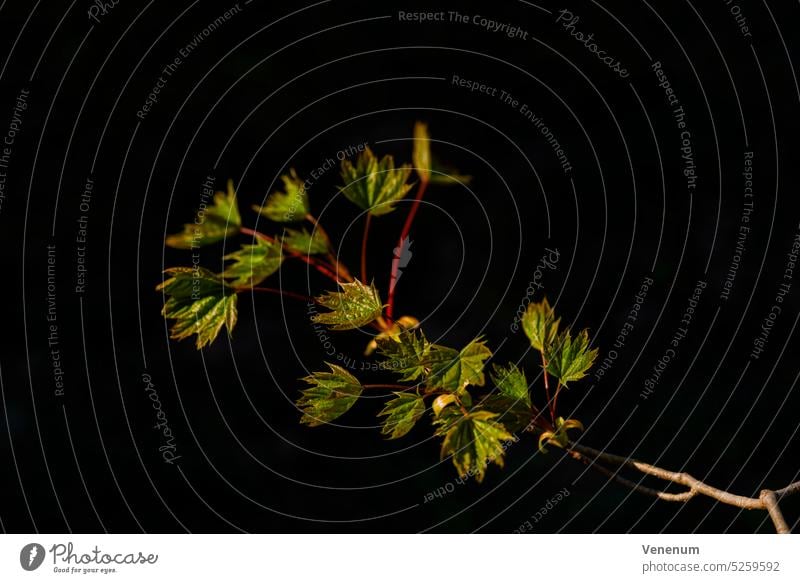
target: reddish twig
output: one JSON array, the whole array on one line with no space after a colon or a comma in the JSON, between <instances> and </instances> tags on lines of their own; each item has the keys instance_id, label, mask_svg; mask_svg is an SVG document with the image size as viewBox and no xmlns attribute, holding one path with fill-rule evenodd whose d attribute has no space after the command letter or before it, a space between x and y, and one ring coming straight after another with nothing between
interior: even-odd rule
<instances>
[{"instance_id":1,"label":"reddish twig","mask_svg":"<svg viewBox=\"0 0 800 583\"><path fill-rule=\"evenodd\" d=\"M551 414L554 418L557 412L557 403L558 397L563 385L559 382L557 385L555 393L553 398Z\"/></svg>"},{"instance_id":2,"label":"reddish twig","mask_svg":"<svg viewBox=\"0 0 800 583\"><path fill-rule=\"evenodd\" d=\"M271 243L277 242L276 239L259 231L241 226L239 230L241 234L246 235L266 241Z\"/></svg>"},{"instance_id":3,"label":"reddish twig","mask_svg":"<svg viewBox=\"0 0 800 583\"><path fill-rule=\"evenodd\" d=\"M361 280L365 285L367 282L367 247L372 215L368 212L366 216L362 240L361 253Z\"/></svg>"},{"instance_id":4,"label":"reddish twig","mask_svg":"<svg viewBox=\"0 0 800 583\"><path fill-rule=\"evenodd\" d=\"M347 282L353 282L354 280L346 266L339 261L330 251L326 255L330 263L329 268L335 271L337 280L341 279ZM305 217L320 233L330 245L331 240L327 232L323 227L317 218L309 213Z\"/></svg>"},{"instance_id":5,"label":"reddish twig","mask_svg":"<svg viewBox=\"0 0 800 583\"><path fill-rule=\"evenodd\" d=\"M547 364L543 351L541 355L543 369L543 373L544 385L547 403L549 412L550 412L551 422L555 424L555 408L550 396L548 375L547 372Z\"/></svg>"},{"instance_id":6,"label":"reddish twig","mask_svg":"<svg viewBox=\"0 0 800 583\"><path fill-rule=\"evenodd\" d=\"M417 387L396 384L366 384L361 386L365 389L388 389L399 390L403 391L413 389Z\"/></svg>"},{"instance_id":7,"label":"reddish twig","mask_svg":"<svg viewBox=\"0 0 800 583\"><path fill-rule=\"evenodd\" d=\"M299 300L308 303L319 303L314 298L293 292L274 288L262 287L244 287L236 289L238 293L249 291L274 294L284 296L288 298Z\"/></svg>"},{"instance_id":8,"label":"reddish twig","mask_svg":"<svg viewBox=\"0 0 800 583\"><path fill-rule=\"evenodd\" d=\"M405 222L398 241L398 247L401 251L400 253L394 253L392 264L388 294L388 302L386 312L387 318L392 322L395 293L395 287L397 282L402 250L403 245L408 236L419 206L427 188L428 180L424 178L420 180L420 185L415 197L408 215Z\"/></svg>"},{"instance_id":9,"label":"reddish twig","mask_svg":"<svg viewBox=\"0 0 800 583\"><path fill-rule=\"evenodd\" d=\"M336 274L332 271L333 267L320 262L308 255L296 252L283 245L283 250L289 255L306 263L315 268L318 272L338 283L339 279ZM258 231L243 227L240 230L241 234L258 238L268 242L277 242L276 239Z\"/></svg>"}]
</instances>

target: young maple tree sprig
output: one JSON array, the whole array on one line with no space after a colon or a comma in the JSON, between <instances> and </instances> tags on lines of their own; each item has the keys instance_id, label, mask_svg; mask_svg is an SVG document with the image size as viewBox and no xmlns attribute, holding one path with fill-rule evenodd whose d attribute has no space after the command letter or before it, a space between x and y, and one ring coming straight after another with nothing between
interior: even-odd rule
<instances>
[{"instance_id":1,"label":"young maple tree sprig","mask_svg":"<svg viewBox=\"0 0 800 583\"><path fill-rule=\"evenodd\" d=\"M236 235L250 237L250 243L222 257L228 263L220 274L198 266L167 269L169 277L158 287L167 295L163 315L175 321L170 332L176 340L195 335L198 349L211 343L225 327L230 335L237 321L237 294L247 290L278 294L315 303L325 310L313 313L311 320L338 332L371 326L379 331L364 351L368 356L378 349L381 368L399 375L399 382L365 386L346 369L328 362L329 371L314 373L305 379L309 385L298 401L303 423L314 426L333 421L353 407L365 388L394 388L393 396L381 412L383 434L395 440L407 434L427 410L432 413L434 433L442 438L442 456L451 456L458 471L482 480L488 463L503 464L504 444L514 439L513 433L536 427L547 443L562 444L566 431L581 424L556 418L556 400L562 387L579 378L590 367L597 351L588 351L588 336L584 333L573 340L568 331L557 336L558 323L546 301L531 307L522 323L534 346L550 364L544 367L545 386L549 374L559 381L553 401L546 392L550 420L541 414L531 398L525 372L513 363L503 367L495 365L489 375L496 389L477 396L486 383L485 365L493 354L480 337L459 350L428 342L415 316L392 318L400 257L394 252L388 289L388 302L384 304L374 283L367 283L366 259L369 230L373 219L389 214L412 189L411 174L415 172L419 183L399 236L399 249L408 238L413 222L429 183L465 183L470 177L433 171L427 125L418 122L414 129L413 165L396 165L392 156L377 157L369 147L353 161L342 161L340 193L364 212L360 280L335 256L330 236L310 211L310 201L303 182L294 169L282 177L283 189L272 193L263 204L252 208L267 220L285 227L280 235L271 235L243 226L232 182L179 233L167 238L167 245L188 250L215 243ZM261 286L262 282L277 272L288 259L300 260L337 284L337 288L312 298L294 292Z\"/></svg>"},{"instance_id":2,"label":"young maple tree sprig","mask_svg":"<svg viewBox=\"0 0 800 583\"><path fill-rule=\"evenodd\" d=\"M165 272L168 277L157 287L166 295L162 315L172 321L171 337L178 340L195 336L198 350L214 341L224 327L230 335L237 321L237 298L242 291L265 292L315 304L328 311L312 313L311 321L339 332L370 326L378 331L365 350L366 357L377 352L379 370L398 377L391 382L365 385L348 369L326 362L328 370L310 373L297 403L303 425L316 426L332 423L347 413L368 389L390 391L379 415L382 434L391 440L405 437L428 413L433 434L441 439L441 459L451 458L459 474L482 481L491 462L502 467L508 444L518 441L516 434L530 432L538 438L538 450L545 454L549 445L631 489L666 501L685 502L700 494L739 508L766 510L779 533L790 531L778 505L781 498L800 492L800 481L777 490L762 490L758 498L735 495L711 486L684 472L672 472L628 457L612 455L574 442L568 432L583 429L581 421L559 415L559 395L586 375L597 357L585 329L576 334L564 328L546 299L529 305L522 319L522 328L537 356L536 367L541 370L543 385L542 406L520 363L486 365L494 356L482 337L459 349L429 342L414 316L393 317L400 262L417 212L430 184L466 183L471 177L434 170L426 124L417 123L414 130L413 166L396 166L392 156L378 157L369 149L342 164L340 193L365 213L360 262L360 279L356 279L334 251L330 236L311 212L304 183L293 169L282 177L283 190L271 193L264 205L252 207L266 219L283 227L281 234L271 235L243 226L232 182L179 233L167 237L166 244L179 249L194 249L242 234L251 241L221 258L228 263L220 274L200 266L168 268ZM393 255L385 305L378 290L367 278L367 248L372 220L390 213L415 185L409 181L413 170L419 179ZM313 298L295 292L261 286L262 282L282 268L287 259L302 261L338 286ZM633 470L686 487L684 492L674 493L646 487L620 475L621 470Z\"/></svg>"}]
</instances>

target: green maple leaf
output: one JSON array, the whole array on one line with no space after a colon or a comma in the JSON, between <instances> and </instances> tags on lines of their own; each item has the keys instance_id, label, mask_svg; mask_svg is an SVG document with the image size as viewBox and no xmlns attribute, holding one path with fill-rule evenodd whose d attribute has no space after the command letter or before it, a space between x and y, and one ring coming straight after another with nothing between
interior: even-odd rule
<instances>
[{"instance_id":1,"label":"green maple leaf","mask_svg":"<svg viewBox=\"0 0 800 583\"><path fill-rule=\"evenodd\" d=\"M263 206L254 205L253 209L273 221L282 223L289 222L297 222L303 220L309 212L309 205L308 196L304 186L304 181L298 177L295 170L291 169L289 174L281 176L284 186L284 192L278 191L270 195Z\"/></svg>"},{"instance_id":2,"label":"green maple leaf","mask_svg":"<svg viewBox=\"0 0 800 583\"><path fill-rule=\"evenodd\" d=\"M426 371L425 360L429 352L430 346L423 332L417 328L403 331L395 336L385 336L377 338L380 354L386 358L384 364L385 368L401 375L400 381L413 381L425 375Z\"/></svg>"},{"instance_id":3,"label":"green maple leaf","mask_svg":"<svg viewBox=\"0 0 800 583\"><path fill-rule=\"evenodd\" d=\"M529 407L531 406L528 383L525 374L514 363L509 363L508 367L503 367L497 364L493 365L493 371L491 375L491 379L501 394L511 399L520 401Z\"/></svg>"},{"instance_id":4,"label":"green maple leaf","mask_svg":"<svg viewBox=\"0 0 800 583\"><path fill-rule=\"evenodd\" d=\"M250 287L255 286L280 269L284 257L282 252L281 245L276 242L263 240L256 237L254 245L243 245L240 250L225 256L224 259L235 262L225 268L222 277L232 279L231 285L235 287L245 286Z\"/></svg>"},{"instance_id":5,"label":"green maple leaf","mask_svg":"<svg viewBox=\"0 0 800 583\"><path fill-rule=\"evenodd\" d=\"M168 236L165 244L173 248L186 249L194 249L223 240L227 237L237 234L241 226L241 220L232 181L229 180L227 193L217 192L214 197L212 205L203 209L198 210L194 222L185 224L182 232Z\"/></svg>"},{"instance_id":6,"label":"green maple leaf","mask_svg":"<svg viewBox=\"0 0 800 583\"><path fill-rule=\"evenodd\" d=\"M486 397L481 403L481 407L498 414L498 418L509 430L514 432L519 431L527 427L536 412L531 402L528 387L528 383L524 372L512 363L505 367L495 364L492 371L491 378L498 391Z\"/></svg>"},{"instance_id":7,"label":"green maple leaf","mask_svg":"<svg viewBox=\"0 0 800 583\"><path fill-rule=\"evenodd\" d=\"M330 242L320 229L314 229L311 234L307 229L295 230L287 228L284 232L283 239L283 244L288 250L305 255L325 254L331 251Z\"/></svg>"},{"instance_id":8,"label":"green maple leaf","mask_svg":"<svg viewBox=\"0 0 800 583\"><path fill-rule=\"evenodd\" d=\"M340 283L341 292L329 292L316 298L318 304L332 311L313 315L311 321L329 326L333 330L345 330L356 329L372 322L382 315L383 305L374 284L368 286L356 280L351 283Z\"/></svg>"},{"instance_id":9,"label":"green maple leaf","mask_svg":"<svg viewBox=\"0 0 800 583\"><path fill-rule=\"evenodd\" d=\"M303 414L301 423L311 426L319 426L332 421L339 417L349 410L357 400L362 391L362 386L358 380L342 367L326 362L331 372L315 372L303 379L310 387L301 391L301 396L297 403Z\"/></svg>"},{"instance_id":10,"label":"green maple leaf","mask_svg":"<svg viewBox=\"0 0 800 583\"><path fill-rule=\"evenodd\" d=\"M214 341L224 326L230 335L237 321L237 296L234 290L219 276L203 268L178 267L165 270L171 276L156 288L169 296L162 310L164 318L176 320L172 326L170 338L181 340L196 333L196 345L198 349Z\"/></svg>"},{"instance_id":11,"label":"green maple leaf","mask_svg":"<svg viewBox=\"0 0 800 583\"><path fill-rule=\"evenodd\" d=\"M566 385L570 382L582 379L592 365L598 353L596 349L589 350L588 330L584 330L572 339L571 332L567 330L562 333L550 344L545 353L547 364L547 372L559 380L561 384Z\"/></svg>"},{"instance_id":12,"label":"green maple leaf","mask_svg":"<svg viewBox=\"0 0 800 583\"><path fill-rule=\"evenodd\" d=\"M547 346L551 345L557 334L561 318L555 319L554 313L547 299L545 297L541 302L529 304L522 319L522 328L529 339L533 347L541 352L545 352Z\"/></svg>"},{"instance_id":13,"label":"green maple leaf","mask_svg":"<svg viewBox=\"0 0 800 583\"><path fill-rule=\"evenodd\" d=\"M425 412L425 406L423 398L419 395L415 393L405 392L395 392L395 398L388 402L378 416L386 416L381 432L390 439L397 439L407 434L414 426L418 420Z\"/></svg>"},{"instance_id":14,"label":"green maple leaf","mask_svg":"<svg viewBox=\"0 0 800 583\"><path fill-rule=\"evenodd\" d=\"M379 160L368 147L364 152L359 155L355 164L348 160L344 160L341 165L341 177L344 183L341 189L344 196L361 208L374 216L384 215L394 210L394 203L405 196L410 189L412 185L406 183L412 170L407 164L396 169L393 157L388 155Z\"/></svg>"},{"instance_id":15,"label":"green maple leaf","mask_svg":"<svg viewBox=\"0 0 800 583\"><path fill-rule=\"evenodd\" d=\"M514 432L522 431L529 426L532 420L538 413L534 407L514 398L501 394L491 394L483 399L479 404L481 408L497 414L497 420L501 422L509 431Z\"/></svg>"},{"instance_id":16,"label":"green maple leaf","mask_svg":"<svg viewBox=\"0 0 800 583\"><path fill-rule=\"evenodd\" d=\"M514 437L503 424L497 421L497 414L486 410L477 410L464 415L454 413L440 417L435 423L439 426L435 434L444 436L441 451L441 459L452 456L453 463L461 476L474 475L478 483L482 481L489 463L495 463L502 468L504 464L505 442L514 441ZM450 407L444 411L455 409Z\"/></svg>"},{"instance_id":17,"label":"green maple leaf","mask_svg":"<svg viewBox=\"0 0 800 583\"><path fill-rule=\"evenodd\" d=\"M426 379L427 388L440 388L450 391L458 391L469 385L483 386L486 382L483 370L485 361L493 355L482 339L476 339L460 351L439 345L431 345L429 352L422 364L430 371Z\"/></svg>"}]
</instances>

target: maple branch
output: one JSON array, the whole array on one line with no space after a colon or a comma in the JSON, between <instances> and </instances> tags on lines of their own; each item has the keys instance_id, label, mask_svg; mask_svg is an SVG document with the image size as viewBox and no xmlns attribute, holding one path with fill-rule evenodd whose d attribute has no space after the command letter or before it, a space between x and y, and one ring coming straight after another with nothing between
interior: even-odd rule
<instances>
[{"instance_id":1,"label":"maple branch","mask_svg":"<svg viewBox=\"0 0 800 583\"><path fill-rule=\"evenodd\" d=\"M330 269L337 269L320 262L307 255L287 250L291 256L300 260L315 268L320 273L333 281L338 283L340 279L338 269L336 274Z\"/></svg>"},{"instance_id":2,"label":"maple branch","mask_svg":"<svg viewBox=\"0 0 800 583\"><path fill-rule=\"evenodd\" d=\"M363 283L367 284L367 273L366 260L368 239L372 215L368 212L366 216L362 241L361 252L361 279Z\"/></svg>"},{"instance_id":3,"label":"maple branch","mask_svg":"<svg viewBox=\"0 0 800 583\"><path fill-rule=\"evenodd\" d=\"M397 384L364 384L361 388L368 389L381 389L379 388L398 390L403 390L401 391L410 390L417 387L412 386L408 386Z\"/></svg>"},{"instance_id":4,"label":"maple branch","mask_svg":"<svg viewBox=\"0 0 800 583\"><path fill-rule=\"evenodd\" d=\"M766 490L762 490L760 497L766 508L778 534L790 534L790 529L783 516L778 504L776 495L774 491Z\"/></svg>"},{"instance_id":5,"label":"maple branch","mask_svg":"<svg viewBox=\"0 0 800 583\"><path fill-rule=\"evenodd\" d=\"M277 242L275 238L265 234L259 231L245 227L240 227L239 231L242 235L246 235L263 240L269 242L273 243Z\"/></svg>"},{"instance_id":6,"label":"maple branch","mask_svg":"<svg viewBox=\"0 0 800 583\"><path fill-rule=\"evenodd\" d=\"M567 449L568 454L574 459L590 465L596 469L635 491L655 496L663 500L685 502L697 495L704 495L725 504L748 510L758 509L767 511L778 534L788 534L790 530L778 505L778 498L800 492L800 480L778 490L763 489L757 498L737 495L709 485L684 472L674 472L630 458L606 453L586 446L570 443ZM626 479L598 464L598 460L633 469L663 480L684 486L688 489L682 493L674 494L646 487Z\"/></svg>"},{"instance_id":7,"label":"maple branch","mask_svg":"<svg viewBox=\"0 0 800 583\"><path fill-rule=\"evenodd\" d=\"M557 411L557 403L558 397L561 391L564 386L559 382L558 381L552 404L552 413L554 417Z\"/></svg>"},{"instance_id":8,"label":"maple branch","mask_svg":"<svg viewBox=\"0 0 800 583\"><path fill-rule=\"evenodd\" d=\"M399 238L397 247L400 251L394 254L392 265L388 294L388 302L386 310L386 315L390 322L393 318L393 314L395 291L395 287L397 282L403 245L408 236L419 206L427 188L428 182L428 178L421 178L420 185L410 209Z\"/></svg>"},{"instance_id":9,"label":"maple branch","mask_svg":"<svg viewBox=\"0 0 800 583\"><path fill-rule=\"evenodd\" d=\"M696 492L690 490L682 493L674 494L665 492L647 487L622 477L615 472L601 465L594 460L579 453L573 450L566 451L572 458L582 462L590 468L635 491L664 500L671 501L685 501L695 496Z\"/></svg>"},{"instance_id":10,"label":"maple branch","mask_svg":"<svg viewBox=\"0 0 800 583\"><path fill-rule=\"evenodd\" d=\"M554 404L550 396L549 384L547 370L547 364L543 351L541 355L543 370L543 374L545 393L549 411L550 411L551 422L555 424L555 409Z\"/></svg>"},{"instance_id":11,"label":"maple branch","mask_svg":"<svg viewBox=\"0 0 800 583\"><path fill-rule=\"evenodd\" d=\"M319 303L316 299L311 297L285 290L265 287L243 287L241 288L236 288L238 293L249 291L259 292L280 295L284 296L288 298L295 299L308 303Z\"/></svg>"},{"instance_id":12,"label":"maple branch","mask_svg":"<svg viewBox=\"0 0 800 583\"><path fill-rule=\"evenodd\" d=\"M282 245L283 250L289 255L306 263L315 268L318 272L338 283L339 277L332 271L333 267L320 262L308 255L296 252ZM278 242L275 238L255 230L241 226L240 233L244 235L248 235L269 242L274 243Z\"/></svg>"},{"instance_id":13,"label":"maple branch","mask_svg":"<svg viewBox=\"0 0 800 583\"><path fill-rule=\"evenodd\" d=\"M327 257L330 262L330 268L335 270L337 279L341 279L347 282L353 283L354 279L345 265L339 261L333 253L328 252ZM321 234L329 244L331 240L327 232L323 227L317 218L309 213L305 217Z\"/></svg>"},{"instance_id":14,"label":"maple branch","mask_svg":"<svg viewBox=\"0 0 800 583\"><path fill-rule=\"evenodd\" d=\"M800 481L797 481L781 489L775 491L776 496L782 497L797 493L800 493Z\"/></svg>"}]
</instances>

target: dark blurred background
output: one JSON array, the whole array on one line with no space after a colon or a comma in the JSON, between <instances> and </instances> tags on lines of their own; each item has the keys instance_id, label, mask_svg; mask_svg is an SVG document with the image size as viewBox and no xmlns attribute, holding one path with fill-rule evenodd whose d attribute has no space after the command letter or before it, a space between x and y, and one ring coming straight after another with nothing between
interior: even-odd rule
<instances>
[{"instance_id":1,"label":"dark blurred background","mask_svg":"<svg viewBox=\"0 0 800 583\"><path fill-rule=\"evenodd\" d=\"M429 337L456 347L483 333L500 361L519 361L533 379L540 370L523 334L511 328L532 281L538 281L567 324L589 328L601 359L616 354L602 378L591 374L561 397L561 408L587 425L582 443L682 471L744 496L798 479L798 283L783 278L800 219L796 201L798 113L796 5L781 3L617 2L355 2L343 0L306 4L191 2L9 2L0 3L0 139L12 136L0 210L5 316L1 343L0 521L7 532L216 532L512 532L529 520L534 532L771 532L766 516L697 499L685 505L652 501L553 451L541 456L531 435L509 449L504 470L492 465L483 484L459 483L426 418L403 440L386 441L375 427L381 400L363 400L333 427L301 427L295 405L302 377L329 361L302 304L270 296L241 296L236 330L199 353L191 341L169 342L158 285L164 267L191 264L190 253L164 248L164 237L191 220L208 176L219 189L234 179L245 224L276 232L249 208L262 202L291 166L304 178L343 148L361 143L410 163L414 121L428 122L438 160L474 178L466 186L431 186L412 230L412 256L397 288L397 313L418 316ZM357 266L363 218L337 194L338 169L322 174L309 191L313 208L351 268ZM409 206L373 221L368 270L385 294L393 250ZM686 115L697 188L689 193L681 132L654 69L659 61ZM330 282L289 261L270 284L319 295ZM144 374L151 380L175 438L177 461L165 464ZM668 350L699 281L706 283L688 328L650 393L644 385ZM337 352L360 367L368 333L331 333ZM625 79L606 66L569 32L587 33L630 72ZM613 346L647 277L653 280L624 346ZM753 211L743 224L745 152L753 152ZM549 128L572 167L566 172L541 129L523 114L523 104ZM86 216L86 287L77 291L80 215ZM244 240L202 249L202 264L219 271L222 255ZM750 353L774 304L781 308L758 359ZM444 21L401 22L400 12L443 11ZM521 28L517 39L481 26L476 16ZM453 85L453 75L498 89L494 96ZM161 75L166 80L149 112L137 117ZM565 487L568 494L536 522L531 518ZM560 261L536 275L537 263L554 249ZM53 372L54 347L63 373L63 394L58 393ZM783 507L791 524L800 517L800 502L788 500ZM48 288L48 244L53 246L55 285ZM728 299L720 297L733 262L737 267ZM781 304L775 301L783 282L793 283ZM579 17L568 30L562 8ZM467 23L449 21L454 10L467 17ZM82 199L88 178L94 184L90 197ZM58 344L47 344L55 324Z\"/></svg>"}]
</instances>

